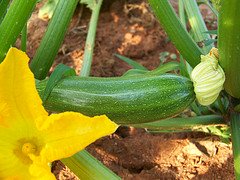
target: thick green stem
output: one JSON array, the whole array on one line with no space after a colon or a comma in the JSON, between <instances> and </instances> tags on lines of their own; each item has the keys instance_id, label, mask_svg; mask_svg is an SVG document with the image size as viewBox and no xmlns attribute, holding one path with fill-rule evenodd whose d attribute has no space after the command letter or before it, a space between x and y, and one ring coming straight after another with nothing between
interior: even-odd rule
<instances>
[{"instance_id":1,"label":"thick green stem","mask_svg":"<svg viewBox=\"0 0 240 180\"><path fill-rule=\"evenodd\" d=\"M101 164L103 163L100 162L91 155L85 150L84 150L80 152L71 157L66 159L62 159L61 161L71 169L71 171L81 179L88 180L108 180L106 179L113 180L117 180L121 179L114 173L106 167Z\"/></svg>"},{"instance_id":2,"label":"thick green stem","mask_svg":"<svg viewBox=\"0 0 240 180\"><path fill-rule=\"evenodd\" d=\"M13 0L13 1L10 6L0 26L0 62L2 62L9 48L15 43L17 38L25 25L28 19L31 14L34 7L35 7L37 0Z\"/></svg>"},{"instance_id":3,"label":"thick green stem","mask_svg":"<svg viewBox=\"0 0 240 180\"><path fill-rule=\"evenodd\" d=\"M179 7L178 11L179 9L179 14L180 20L183 25L184 28L186 25L185 8L184 10L184 0L179 0Z\"/></svg>"},{"instance_id":4,"label":"thick green stem","mask_svg":"<svg viewBox=\"0 0 240 180\"><path fill-rule=\"evenodd\" d=\"M219 16L219 26L218 30L219 38L218 43L220 56L219 54L220 61L219 59L220 64L224 71L226 76L226 80L224 86L225 90L231 95L236 98L240 98L240 89L239 91L240 83L240 65L239 61L240 49L240 12L239 14L240 1L238 0L233 0L229 1L225 0L220 2L222 2L220 13Z\"/></svg>"},{"instance_id":5,"label":"thick green stem","mask_svg":"<svg viewBox=\"0 0 240 180\"><path fill-rule=\"evenodd\" d=\"M34 74L36 79L44 79L47 75L47 74L53 63L54 59L57 54L61 44L63 40L69 24L71 20L72 16L79 1L80 0L73 0L69 1L63 0L59 0L59 1L55 10L52 18L48 26L47 30L33 59L30 65L30 67Z\"/></svg>"},{"instance_id":6,"label":"thick green stem","mask_svg":"<svg viewBox=\"0 0 240 180\"><path fill-rule=\"evenodd\" d=\"M200 116L185 118L175 118L157 121L155 122L146 123L142 124L134 124L135 127L145 128L157 130L189 130L193 129L197 127L209 126L210 125L224 124L224 122L222 116L216 115L206 115L204 116Z\"/></svg>"},{"instance_id":7,"label":"thick green stem","mask_svg":"<svg viewBox=\"0 0 240 180\"><path fill-rule=\"evenodd\" d=\"M82 76L89 76L91 68L92 60L93 56L93 52L95 43L96 32L98 19L101 6L103 0L99 0L96 5L94 9L93 8L92 13L90 21L89 28L86 41L84 52L84 56L82 68L80 74Z\"/></svg>"},{"instance_id":8,"label":"thick green stem","mask_svg":"<svg viewBox=\"0 0 240 180\"><path fill-rule=\"evenodd\" d=\"M187 60L192 67L195 67L200 61L200 55L203 54L201 50L194 41L188 33L174 11L171 5L168 0L149 0L149 2L153 10L166 32L177 48L182 56Z\"/></svg>"},{"instance_id":9,"label":"thick green stem","mask_svg":"<svg viewBox=\"0 0 240 180\"><path fill-rule=\"evenodd\" d=\"M196 1L194 0L188 1L190 0L184 0L184 5L186 10L190 25L191 25L192 31L194 36L194 40L197 42L202 42L205 40L210 39L210 35L206 33L208 30L204 21L201 14ZM203 46L202 51L205 53L203 54L207 54L213 46L214 45L209 45L207 46Z\"/></svg>"},{"instance_id":10,"label":"thick green stem","mask_svg":"<svg viewBox=\"0 0 240 180\"><path fill-rule=\"evenodd\" d=\"M7 10L10 0L0 0L0 25L4 17L6 12L7 12Z\"/></svg>"},{"instance_id":11,"label":"thick green stem","mask_svg":"<svg viewBox=\"0 0 240 180\"><path fill-rule=\"evenodd\" d=\"M231 123L232 135L233 151L234 159L234 163L235 175L237 180L240 180L240 114L238 113L232 113L231 116Z\"/></svg>"}]
</instances>

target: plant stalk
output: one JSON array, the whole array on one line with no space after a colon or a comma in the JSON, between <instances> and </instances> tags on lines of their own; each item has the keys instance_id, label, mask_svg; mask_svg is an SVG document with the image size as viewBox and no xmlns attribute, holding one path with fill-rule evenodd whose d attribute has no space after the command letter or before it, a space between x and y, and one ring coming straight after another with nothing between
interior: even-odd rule
<instances>
[{"instance_id":1,"label":"plant stalk","mask_svg":"<svg viewBox=\"0 0 240 180\"><path fill-rule=\"evenodd\" d=\"M46 32L34 57L30 65L30 67L35 76L35 78L40 80L44 79L47 75L51 67L60 47L63 40L69 24L79 0L73 0L69 1L63 0L59 0L59 1L54 12L53 16L50 21Z\"/></svg>"},{"instance_id":2,"label":"plant stalk","mask_svg":"<svg viewBox=\"0 0 240 180\"><path fill-rule=\"evenodd\" d=\"M120 177L119 177L109 169L96 159L85 150L82 150L82 151L66 159L62 159L61 161L67 166L71 169L71 171L81 179L88 180L105 180L109 179L114 180L120 180Z\"/></svg>"},{"instance_id":3,"label":"plant stalk","mask_svg":"<svg viewBox=\"0 0 240 180\"><path fill-rule=\"evenodd\" d=\"M9 49L15 42L26 23L32 12L38 0L13 0L0 26L0 62L2 62L5 56Z\"/></svg>"},{"instance_id":4,"label":"plant stalk","mask_svg":"<svg viewBox=\"0 0 240 180\"><path fill-rule=\"evenodd\" d=\"M226 0L222 1L221 9L219 15L219 26L218 31L219 38L218 42L219 50L219 58L220 58L219 62L224 71L226 76L226 80L224 84L224 87L227 92L232 96L236 98L240 98L240 89L239 91L240 83L240 65L239 61L240 49L240 13L239 14L240 1L238 0L233 0L229 1Z\"/></svg>"},{"instance_id":5,"label":"plant stalk","mask_svg":"<svg viewBox=\"0 0 240 180\"><path fill-rule=\"evenodd\" d=\"M102 2L104 0L98 0L98 1L94 9L92 9L92 13L89 25L89 29L88 30L86 42L84 52L83 64L81 69L80 76L89 76L90 74L92 61L93 57L93 53L94 49L95 41L97 26L99 14L101 8Z\"/></svg>"},{"instance_id":6,"label":"plant stalk","mask_svg":"<svg viewBox=\"0 0 240 180\"><path fill-rule=\"evenodd\" d=\"M157 130L189 130L193 129L197 127L213 125L224 124L224 121L222 116L216 115L207 115L203 116L198 116L186 118L175 118L157 121L148 123L138 124L134 124L134 127L143 128L145 128Z\"/></svg>"},{"instance_id":7,"label":"plant stalk","mask_svg":"<svg viewBox=\"0 0 240 180\"><path fill-rule=\"evenodd\" d=\"M238 113L232 113L231 116L231 122L232 138L233 149L234 163L235 175L237 180L240 180L240 114Z\"/></svg>"},{"instance_id":8,"label":"plant stalk","mask_svg":"<svg viewBox=\"0 0 240 180\"><path fill-rule=\"evenodd\" d=\"M10 0L0 0L0 25L2 21L7 11L7 10Z\"/></svg>"},{"instance_id":9,"label":"plant stalk","mask_svg":"<svg viewBox=\"0 0 240 180\"><path fill-rule=\"evenodd\" d=\"M210 39L210 35L206 33L204 33L208 31L208 30L204 21L201 14L196 1L194 0L188 1L190 0L184 0L184 5L186 10L190 25L191 25L192 31L194 36L193 36L196 42L203 42L208 39ZM214 45L209 45L207 46L203 46L202 51L206 54L210 51L213 46Z\"/></svg>"},{"instance_id":10,"label":"plant stalk","mask_svg":"<svg viewBox=\"0 0 240 180\"><path fill-rule=\"evenodd\" d=\"M167 0L148 0L155 14L168 35L175 45L179 51L182 56L187 60L192 67L195 67L200 61L200 55L204 53L201 50L194 41L186 30L174 11L169 1Z\"/></svg>"}]
</instances>

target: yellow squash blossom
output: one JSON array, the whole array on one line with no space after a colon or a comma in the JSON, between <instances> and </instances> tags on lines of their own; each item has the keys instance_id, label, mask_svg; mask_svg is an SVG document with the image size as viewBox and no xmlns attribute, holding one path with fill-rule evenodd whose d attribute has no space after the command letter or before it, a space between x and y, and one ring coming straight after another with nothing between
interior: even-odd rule
<instances>
[{"instance_id":1,"label":"yellow squash blossom","mask_svg":"<svg viewBox=\"0 0 240 180\"><path fill-rule=\"evenodd\" d=\"M197 99L200 104L206 106L211 104L218 98L219 94L223 89L223 85L225 81L225 75L223 70L219 64L218 61L218 51L216 48L212 48L208 55L201 55L201 61L193 70L191 74L191 79L193 82L194 86L194 90Z\"/></svg>"},{"instance_id":2,"label":"yellow squash blossom","mask_svg":"<svg viewBox=\"0 0 240 180\"><path fill-rule=\"evenodd\" d=\"M117 125L111 121L104 115L91 118L78 113L71 112L67 112L59 114L53 114L49 116L42 106L42 102L35 88L34 76L29 69L28 64L29 59L25 53L14 48L11 48L8 53L5 59L0 65L0 179L22 179L26 180L31 179L55 179L54 175L51 173L49 164L53 161L71 156L81 150L100 137L113 133L116 129Z\"/></svg>"}]
</instances>

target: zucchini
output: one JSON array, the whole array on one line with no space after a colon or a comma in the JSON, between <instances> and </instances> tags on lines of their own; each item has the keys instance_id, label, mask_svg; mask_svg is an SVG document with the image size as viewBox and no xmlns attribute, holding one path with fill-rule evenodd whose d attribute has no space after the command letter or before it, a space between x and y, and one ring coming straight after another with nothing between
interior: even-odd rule
<instances>
[{"instance_id":1,"label":"zucchini","mask_svg":"<svg viewBox=\"0 0 240 180\"><path fill-rule=\"evenodd\" d=\"M62 79L53 89L47 100L45 101L44 105L47 110L55 112L72 111L78 112L90 116L105 114L112 120L119 124L132 124L149 122L164 119L175 116L185 109L194 101L195 97L193 85L191 81L187 78L171 74L165 74L161 75L142 75L126 77L113 77L109 78L95 77L80 77L72 76ZM47 81L45 80L37 83L37 89L41 95L44 91Z\"/></svg>"}]
</instances>

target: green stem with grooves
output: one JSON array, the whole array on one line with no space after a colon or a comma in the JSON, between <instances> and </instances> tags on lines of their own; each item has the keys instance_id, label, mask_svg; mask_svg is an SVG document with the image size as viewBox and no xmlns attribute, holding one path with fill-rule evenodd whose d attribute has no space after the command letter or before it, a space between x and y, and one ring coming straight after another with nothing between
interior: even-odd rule
<instances>
[{"instance_id":1,"label":"green stem with grooves","mask_svg":"<svg viewBox=\"0 0 240 180\"><path fill-rule=\"evenodd\" d=\"M63 40L69 24L71 20L72 16L79 1L80 0L73 0L69 1L63 0L59 0L59 1L55 10L53 16L50 21L46 32L34 57L30 65L31 70L34 72L35 78L40 80L44 79L47 75L51 67L60 47Z\"/></svg>"},{"instance_id":2,"label":"green stem with grooves","mask_svg":"<svg viewBox=\"0 0 240 180\"><path fill-rule=\"evenodd\" d=\"M89 76L90 74L91 67L93 55L93 53L95 42L96 32L98 19L100 10L102 3L103 0L98 0L98 1L95 7L92 11L92 13L89 25L89 30L88 30L86 42L84 52L83 64L81 69L80 76Z\"/></svg>"},{"instance_id":3,"label":"green stem with grooves","mask_svg":"<svg viewBox=\"0 0 240 180\"><path fill-rule=\"evenodd\" d=\"M201 50L194 41L184 27L177 16L168 0L148 0L153 10L166 32L177 48L182 56L187 60L192 67L195 67L200 61L200 55L204 53Z\"/></svg>"},{"instance_id":4,"label":"green stem with grooves","mask_svg":"<svg viewBox=\"0 0 240 180\"><path fill-rule=\"evenodd\" d=\"M180 20L183 25L184 28L187 29L185 28L186 24L185 10L184 7L184 0L179 0L179 2L178 7Z\"/></svg>"},{"instance_id":5,"label":"green stem with grooves","mask_svg":"<svg viewBox=\"0 0 240 180\"><path fill-rule=\"evenodd\" d=\"M82 151L66 159L62 159L61 161L71 169L74 173L76 175L81 179L88 180L120 180L120 178L109 169L107 167L103 166L101 162L100 162L91 155L85 150Z\"/></svg>"},{"instance_id":6,"label":"green stem with grooves","mask_svg":"<svg viewBox=\"0 0 240 180\"><path fill-rule=\"evenodd\" d=\"M195 128L196 127L200 127L207 126L211 125L224 124L224 121L222 116L216 115L206 115L204 116L199 116L184 118L175 118L163 120L152 122L140 124L134 124L135 127L152 129L155 130L190 130Z\"/></svg>"},{"instance_id":7,"label":"green stem with grooves","mask_svg":"<svg viewBox=\"0 0 240 180\"><path fill-rule=\"evenodd\" d=\"M0 25L4 17L6 12L7 12L7 10L10 0L0 0Z\"/></svg>"},{"instance_id":8,"label":"green stem with grooves","mask_svg":"<svg viewBox=\"0 0 240 180\"><path fill-rule=\"evenodd\" d=\"M32 12L36 4L37 0L13 0L0 26L0 62L2 62L5 56L9 49L15 42L26 23Z\"/></svg>"},{"instance_id":9,"label":"green stem with grooves","mask_svg":"<svg viewBox=\"0 0 240 180\"><path fill-rule=\"evenodd\" d=\"M233 152L234 159L234 163L235 175L237 180L240 180L240 114L238 113L232 113L231 116L231 122L232 136Z\"/></svg>"},{"instance_id":10,"label":"green stem with grooves","mask_svg":"<svg viewBox=\"0 0 240 180\"><path fill-rule=\"evenodd\" d=\"M198 42L202 42L205 40L210 39L210 35L206 33L204 33L208 31L208 30L200 12L199 8L196 1L194 0L188 1L190 0L184 0L184 5L186 10L190 25L191 25L192 31L194 36L193 36L195 41ZM203 46L202 51L206 54L210 51L213 46L214 45L209 45L207 46Z\"/></svg>"},{"instance_id":11,"label":"green stem with grooves","mask_svg":"<svg viewBox=\"0 0 240 180\"><path fill-rule=\"evenodd\" d=\"M219 50L219 58L220 58L219 62L224 71L226 76L226 80L224 86L225 90L232 96L236 98L240 98L240 65L239 61L240 49L240 12L239 14L240 1L238 0L230 0L232 1L223 0L221 5L221 9L219 15L219 23L218 32L219 38L218 42Z\"/></svg>"}]
</instances>

